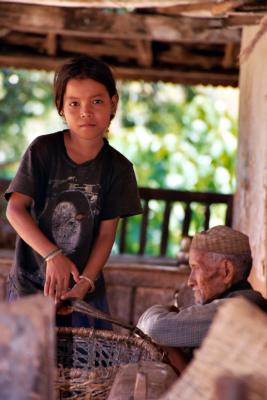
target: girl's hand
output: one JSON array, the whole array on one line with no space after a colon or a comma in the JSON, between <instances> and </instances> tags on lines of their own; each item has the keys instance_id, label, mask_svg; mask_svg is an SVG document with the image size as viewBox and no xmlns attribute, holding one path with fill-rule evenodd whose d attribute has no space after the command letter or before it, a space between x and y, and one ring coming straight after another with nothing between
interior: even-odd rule
<instances>
[{"instance_id":1,"label":"girl's hand","mask_svg":"<svg viewBox=\"0 0 267 400\"><path fill-rule=\"evenodd\" d=\"M53 297L56 300L60 299L63 294L68 290L69 284L70 274L72 274L74 281L77 282L79 281L79 273L74 263L60 252L59 254L54 257L49 261L47 262L46 267L46 277L44 289L44 295Z\"/></svg>"},{"instance_id":2,"label":"girl's hand","mask_svg":"<svg viewBox=\"0 0 267 400\"><path fill-rule=\"evenodd\" d=\"M84 279L80 279L74 286L74 287L70 289L60 297L61 300L65 300L65 299L74 297L76 298L83 299L90 289L91 287L89 282Z\"/></svg>"}]
</instances>

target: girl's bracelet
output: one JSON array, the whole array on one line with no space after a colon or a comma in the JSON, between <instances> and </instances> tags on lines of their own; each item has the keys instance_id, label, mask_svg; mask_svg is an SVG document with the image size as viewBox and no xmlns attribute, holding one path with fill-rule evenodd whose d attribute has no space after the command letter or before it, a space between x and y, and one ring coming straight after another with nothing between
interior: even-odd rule
<instances>
[{"instance_id":1,"label":"girl's bracelet","mask_svg":"<svg viewBox=\"0 0 267 400\"><path fill-rule=\"evenodd\" d=\"M55 249L47 254L48 255L44 257L44 261L47 262L51 260L59 254L62 253L62 250L58 248Z\"/></svg>"},{"instance_id":2,"label":"girl's bracelet","mask_svg":"<svg viewBox=\"0 0 267 400\"><path fill-rule=\"evenodd\" d=\"M91 287L89 291L87 292L91 293L94 292L95 288L95 284L93 280L90 278L86 276L82 275L80 275L79 278L82 279L83 279L89 282Z\"/></svg>"}]
</instances>

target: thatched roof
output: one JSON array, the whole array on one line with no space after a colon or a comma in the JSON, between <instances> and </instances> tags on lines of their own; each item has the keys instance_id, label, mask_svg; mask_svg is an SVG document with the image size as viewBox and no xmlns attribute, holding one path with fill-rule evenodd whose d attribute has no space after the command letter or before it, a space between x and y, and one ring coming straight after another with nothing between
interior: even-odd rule
<instances>
[{"instance_id":1,"label":"thatched roof","mask_svg":"<svg viewBox=\"0 0 267 400\"><path fill-rule=\"evenodd\" d=\"M52 69L65 58L80 53L86 53L100 57L114 67L115 73L121 78L171 81L191 84L202 83L229 85L238 85L238 58L242 26L258 24L267 12L267 3L262 1L234 0L91 0L7 0L0 2L0 66L9 66L44 69Z\"/></svg>"}]
</instances>

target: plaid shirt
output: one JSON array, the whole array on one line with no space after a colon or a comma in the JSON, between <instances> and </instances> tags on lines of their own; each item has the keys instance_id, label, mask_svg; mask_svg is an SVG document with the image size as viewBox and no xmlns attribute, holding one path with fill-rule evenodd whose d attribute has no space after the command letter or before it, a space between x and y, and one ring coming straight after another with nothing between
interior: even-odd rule
<instances>
[{"instance_id":1,"label":"plaid shirt","mask_svg":"<svg viewBox=\"0 0 267 400\"><path fill-rule=\"evenodd\" d=\"M207 333L219 305L226 301L224 298L220 300L215 300L210 303L203 305L195 305L184 308L178 312L170 311L168 306L158 305L153 306L143 313L139 320L137 325L143 332L147 334L157 343L161 345L173 347L199 347L203 339Z\"/></svg>"},{"instance_id":2,"label":"plaid shirt","mask_svg":"<svg viewBox=\"0 0 267 400\"><path fill-rule=\"evenodd\" d=\"M148 335L157 343L164 346L177 347L190 347L195 348L200 346L207 333L219 306L232 298L241 296L246 298L256 304L262 309L267 312L267 301L260 293L252 289L248 282L241 282L234 285L220 296L220 298L205 304L199 304L186 307L177 312L173 311L169 311L169 306L157 305L153 306L143 313L139 320L137 325L142 331Z\"/></svg>"}]
</instances>

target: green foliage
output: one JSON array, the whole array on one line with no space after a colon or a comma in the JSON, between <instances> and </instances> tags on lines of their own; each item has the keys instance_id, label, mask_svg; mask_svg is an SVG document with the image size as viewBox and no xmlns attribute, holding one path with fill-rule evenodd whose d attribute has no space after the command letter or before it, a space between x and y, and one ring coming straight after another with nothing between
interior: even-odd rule
<instances>
[{"instance_id":1,"label":"green foliage","mask_svg":"<svg viewBox=\"0 0 267 400\"><path fill-rule=\"evenodd\" d=\"M237 116L229 112L226 102L221 98L221 94L225 95L225 90L220 91L214 88L192 87L163 83L125 82L120 85L120 99L119 122L112 127L112 133L110 137L112 144L133 161L139 186L197 191L205 191L231 193L235 191L235 158L237 143ZM160 238L160 224L163 218L163 205L154 200L150 204L151 212L147 242L146 253L155 255L159 248ZM181 227L184 211L181 205L175 205L172 210L170 228L170 243L168 254L174 256L178 250L177 246L181 238ZM191 234L203 228L204 210L200 205L193 205L193 220L189 230ZM127 252L135 252L136 242L132 238L138 238L139 225L133 220L129 228L127 246ZM211 214L211 224L224 223L225 207L221 205L212 207ZM229 94L228 101L232 95L237 97L232 88Z\"/></svg>"},{"instance_id":2,"label":"green foliage","mask_svg":"<svg viewBox=\"0 0 267 400\"><path fill-rule=\"evenodd\" d=\"M2 69L0 72L0 122L1 126L0 135L0 155L1 177L9 177L14 173L14 169L13 165L20 159L21 155L29 141L28 135L25 128L30 119L41 119L45 120L48 112L52 106L51 74L34 71L31 72L27 71L8 69Z\"/></svg>"},{"instance_id":3,"label":"green foliage","mask_svg":"<svg viewBox=\"0 0 267 400\"><path fill-rule=\"evenodd\" d=\"M159 83L129 82L120 86L121 99L119 124L112 129L111 142L134 162L140 186L159 187L188 190L205 191L233 192L235 188L235 158L237 142L237 117L231 115L221 100L215 97L216 89L193 88L179 85Z\"/></svg>"}]
</instances>

